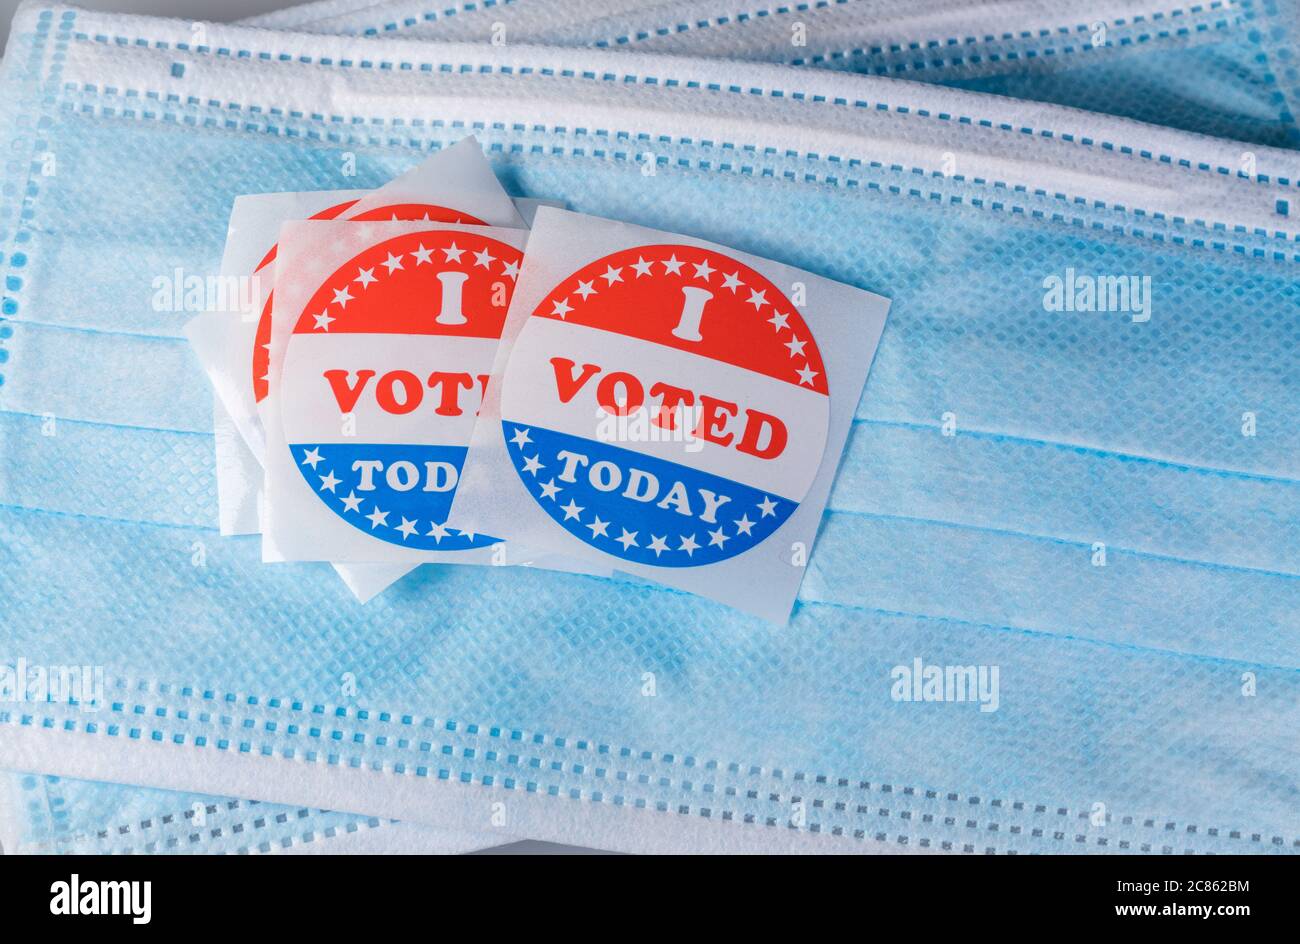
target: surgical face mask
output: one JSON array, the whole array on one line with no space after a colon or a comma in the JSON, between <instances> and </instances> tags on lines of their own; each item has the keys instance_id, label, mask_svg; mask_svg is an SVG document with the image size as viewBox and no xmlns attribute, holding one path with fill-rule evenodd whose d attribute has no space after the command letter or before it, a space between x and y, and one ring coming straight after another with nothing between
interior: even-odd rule
<instances>
[{"instance_id":1,"label":"surgical face mask","mask_svg":"<svg viewBox=\"0 0 1300 944\"><path fill-rule=\"evenodd\" d=\"M409 0L376 4L328 0L257 18L258 25L382 37L424 38L494 44L539 43L759 61L856 72L1001 94L1027 100L1071 106L1263 145L1300 148L1300 82L1294 60L1300 40L1300 14L1294 0L1255 0L1156 7L1131 0L1095 0L1067 5L1026 0L978 5L960 0L851 0L761 8L741 0L688 0L664 2L542 0L452 8ZM1021 127L1028 133L1075 133L1058 118L1052 128L1027 119L1036 113L1027 110ZM1231 171L1252 174L1249 156ZM1119 143L1094 140L1101 147Z\"/></svg>"},{"instance_id":2,"label":"surgical face mask","mask_svg":"<svg viewBox=\"0 0 1300 944\"><path fill-rule=\"evenodd\" d=\"M1284 851L1296 841L1297 539L1294 156L1260 147L1255 177L1222 173L1240 145L990 97L836 73L579 51L427 45L213 28L203 49L184 48L189 24L29 7L5 58L5 301L0 570L4 650L37 664L104 666L104 705L96 714L53 700L0 705L0 753L9 767L620 848L919 848L983 851ZM776 630L724 607L642 584L508 568L427 568L362 609L327 572L260 565L255 548L215 540L206 388L178 333L187 315L152 311L143 300L152 275L175 260L215 267L231 195L252 190L332 188L340 153L353 153L369 185L472 129L512 191L566 198L575 210L712 240L876 291L894 302L790 627ZM1025 107L1051 135L1023 135Z\"/></svg>"}]
</instances>

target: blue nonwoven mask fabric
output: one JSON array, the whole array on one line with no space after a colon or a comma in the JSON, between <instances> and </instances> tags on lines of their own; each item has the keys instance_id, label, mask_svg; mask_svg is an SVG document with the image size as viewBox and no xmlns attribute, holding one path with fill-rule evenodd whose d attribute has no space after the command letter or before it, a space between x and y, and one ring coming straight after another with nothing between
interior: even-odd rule
<instances>
[{"instance_id":1,"label":"blue nonwoven mask fabric","mask_svg":"<svg viewBox=\"0 0 1300 944\"><path fill-rule=\"evenodd\" d=\"M983 4L957 0L828 0L818 3L758 5L737 0L682 0L646 3L639 0L514 0L490 4L453 4L403 0L375 4L353 0L325 0L254 18L256 25L358 35L491 43L540 43L771 62L900 78L1071 106L1264 145L1300 148L1300 9L1294 0L1214 0L1153 6L1131 0L1091 0L1065 5L1053 0L1024 0ZM1250 173L1248 156L1240 170Z\"/></svg>"},{"instance_id":2,"label":"blue nonwoven mask fabric","mask_svg":"<svg viewBox=\"0 0 1300 944\"><path fill-rule=\"evenodd\" d=\"M1296 156L1258 147L1255 175L1235 173L1241 143L950 89L833 72L584 50L443 45L213 27L197 48L189 24L29 5L18 18L4 64L4 379L0 392L0 655L40 666L102 666L99 710L59 699L0 703L0 767L625 849L936 849L965 851L1293 851L1297 841L1298 577ZM502 568L432 568L361 608L321 567L261 565L255 545L217 539L204 380L179 335L188 313L155 310L150 283L169 265L215 268L233 195L271 189L333 189L393 173L472 131L512 191L563 199L576 210L717 241L889 296L891 312L790 626L774 628L697 598L639 583Z\"/></svg>"},{"instance_id":3,"label":"blue nonwoven mask fabric","mask_svg":"<svg viewBox=\"0 0 1300 944\"><path fill-rule=\"evenodd\" d=\"M1011 94L1256 142L1293 146L1297 75L1294 64L1295 14L1291 3L1200 4L1154 12L1112 3L1075 5L1064 18L1057 3L1001 4L995 10L941 2L909 3L901 10L884 3L844 3L762 9L718 2L662 3L601 3L598 8L540 0L492 5L359 4L354 0L329 0L295 6L247 20L261 26L384 36L540 41L634 50L664 50L866 72ZM1064 460L1066 480L1052 483L1064 508L1083 465ZM131 788L98 784L97 797ZM1250 152L1242 150L1240 169L1249 173ZM1191 71L1199 77L1194 87L1180 78ZM282 815L303 815L287 807Z\"/></svg>"}]
</instances>

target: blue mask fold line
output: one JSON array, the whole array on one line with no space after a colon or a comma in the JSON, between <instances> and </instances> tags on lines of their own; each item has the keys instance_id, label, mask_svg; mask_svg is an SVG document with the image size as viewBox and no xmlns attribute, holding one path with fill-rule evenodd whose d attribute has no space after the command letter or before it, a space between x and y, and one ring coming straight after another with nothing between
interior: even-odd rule
<instances>
[{"instance_id":1,"label":"blue mask fold line","mask_svg":"<svg viewBox=\"0 0 1300 944\"><path fill-rule=\"evenodd\" d=\"M975 530L945 523L879 518L831 513L825 521L800 594L799 608L827 606L845 610L939 622L1209 660L1266 666L1284 671L1300 666L1300 647L1283 620L1300 595L1300 576L1223 568L1112 549L1106 571L1090 574L1086 545L1066 545L1072 556L1061 557L1061 542L1027 536L1000 536L1002 545L975 545L988 559L953 576L965 558L959 547L948 561L948 544L926 537L928 530L954 529L969 534ZM1043 609L1011 583L989 599L983 583L997 588L1003 574L1020 573L1001 560L1032 557L1038 585L1061 585L1052 599L1064 599L1074 572L1095 579L1094 598L1076 608L1061 604L1057 626L1005 621L1014 609ZM1251 602L1236 605L1241 618L1258 622L1274 621L1278 631L1265 637L1247 635L1239 639L1205 628L1209 616L1244 592ZM619 587L653 595L664 595L684 604L698 598L646 582L619 578L606 588L599 578L574 578L573 594L583 587L597 596ZM205 577L239 583L237 570L224 577L228 564L252 571L258 562L231 558L240 549L226 543L206 551ZM1137 591L1163 599L1158 621L1140 622L1141 613L1130 614L1120 632L1108 620L1132 610L1131 597ZM855 517L870 521L867 529L890 523L890 534L866 542L855 537ZM163 525L161 530L181 535L172 552L188 557L194 545L184 537L202 529ZM119 523L88 516L53 513L47 517L95 527ZM1189 584L1179 571L1203 569L1206 575L1193 583L1207 600L1199 600L1181 589ZM915 568L916 577L897 589L891 573ZM1217 570L1240 574L1259 587L1230 583ZM76 542L78 547L95 547L89 535ZM841 571L859 574L857 582L846 582ZM826 529L848 536L829 541ZM22 624L14 624L15 641L22 639ZM301 565L276 565L309 574ZM831 594L827 586L843 588Z\"/></svg>"},{"instance_id":2,"label":"blue mask fold line","mask_svg":"<svg viewBox=\"0 0 1300 944\"><path fill-rule=\"evenodd\" d=\"M1300 484L1300 478L1259 473L1240 469L1218 468L1063 441L1055 441L994 431L968 428L961 431L961 436L983 439L1001 443L1013 443L1043 447L1097 457L1228 478L1291 485ZM59 422L94 428L116 429L211 440L213 433L205 431L138 425L62 417L56 417ZM853 426L868 426L940 433L941 424L858 415L852 419ZM0 409L0 415L23 419L40 419L45 415L26 411Z\"/></svg>"},{"instance_id":3,"label":"blue mask fold line","mask_svg":"<svg viewBox=\"0 0 1300 944\"><path fill-rule=\"evenodd\" d=\"M1284 553L1271 558L1243 556L1254 541L1222 542L1223 520L1255 521L1254 537L1282 528L1271 544L1290 549L1284 522L1300 516L1286 501L1296 490L1262 492L1239 497L1240 507L1225 502L1211 489L1224 476L1138 460L1094 461L1096 457L1063 447L1030 450L1026 459L1040 469L1040 477L1061 476L1036 491L1021 485L1016 504L1022 521L1032 518L1041 531L1011 526L993 512L967 512L968 507L995 509L996 485L979 498L979 472L974 483L938 479L930 485L916 480L900 490L906 468L928 468L926 449L965 449L967 465L985 454L941 440L936 432L897 440L888 426L883 440L870 422L854 427L827 510L830 515L855 514L885 520L924 522L1006 537L1050 541L1085 549L1103 535L1110 550L1172 562L1287 577L1300 572L1300 562ZM46 470L78 467L88 450L101 457L89 485L54 484L49 475L9 475L0 480L0 502L32 512L75 513L127 523L203 527L214 519L210 439L196 434L173 440L134 429L131 445L95 446L107 431L59 432L56 426L48 436L23 428L46 424L43 418L30 417L13 429L0 412L0 434L8 441L11 458ZM1097 490L1101 494L1130 488L1149 498L1148 504L1094 503L1084 512L1074 512L1066 496L1081 482L1097 482L1100 474L1114 482ZM149 473L170 462L178 477L160 496ZM1145 524L1153 535L1182 524L1187 535L1143 540ZM938 498L958 486L968 490L961 506ZM1240 485L1257 487L1267 480L1244 475ZM1205 549L1218 546L1221 559L1206 556ZM982 471L996 482L996 465ZM1215 536L1218 545L1205 543L1206 536Z\"/></svg>"}]
</instances>

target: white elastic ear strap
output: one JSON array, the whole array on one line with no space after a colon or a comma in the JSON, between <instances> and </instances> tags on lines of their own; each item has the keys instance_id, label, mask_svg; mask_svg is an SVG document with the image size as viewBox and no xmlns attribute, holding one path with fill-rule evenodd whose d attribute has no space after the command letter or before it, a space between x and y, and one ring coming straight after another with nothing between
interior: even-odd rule
<instances>
[{"instance_id":1,"label":"white elastic ear strap","mask_svg":"<svg viewBox=\"0 0 1300 944\"><path fill-rule=\"evenodd\" d=\"M934 66L976 72L1023 71L1027 57L979 54L1007 46L1031 50L1039 60L1081 53L1093 59L1165 44L1210 42L1223 30L1240 28L1242 16L1231 4L1125 0L1090 0L1065 6L1057 0L1006 0L982 4L964 0L825 0L821 3L766 3L749 0L483 0L400 0L382 3L326 0L241 21L247 25L325 33L500 44L537 43L739 58L751 61L834 65L866 54L907 53L898 67L903 73Z\"/></svg>"},{"instance_id":2,"label":"white elastic ear strap","mask_svg":"<svg viewBox=\"0 0 1300 944\"><path fill-rule=\"evenodd\" d=\"M1293 192L1272 182L1300 177L1300 155L1278 149L1253 147L1256 178L1241 177L1242 145L1093 113L903 81L818 70L602 51L528 46L498 47L336 37L210 26L208 47L232 50L225 56L174 47L190 39L189 23L80 12L75 27L81 34L113 36L121 42L71 42L61 76L71 85L149 100L214 103L234 118L296 111L344 129L400 122L459 122L469 129L499 125L628 139L709 141L738 149L825 156L934 175L955 172L962 177L1065 198L1080 205L1120 206L1150 214L1290 234L1296 223L1277 209Z\"/></svg>"}]
</instances>

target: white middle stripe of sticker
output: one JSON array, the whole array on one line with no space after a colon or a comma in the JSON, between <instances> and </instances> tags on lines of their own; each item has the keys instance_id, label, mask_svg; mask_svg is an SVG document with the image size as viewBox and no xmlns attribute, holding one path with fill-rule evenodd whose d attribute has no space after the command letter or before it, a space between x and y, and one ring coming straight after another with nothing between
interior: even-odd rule
<instances>
[{"instance_id":1,"label":"white middle stripe of sticker","mask_svg":"<svg viewBox=\"0 0 1300 944\"><path fill-rule=\"evenodd\" d=\"M353 391L360 382L359 371L375 371L358 392L352 413L357 443L468 445L483 390L477 378L489 374L498 343L496 339L439 335L341 332L337 334L296 335L283 367L285 389L311 393L286 397L282 406L284 427L295 442L342 442L340 403L324 371L347 370L346 386ZM476 379L473 388L457 392L458 416L438 414L443 399L443 386L429 377L436 372L469 373ZM396 390L395 400L404 404L408 387L393 381L395 371L413 375L419 382L418 404L401 415L382 408L379 390Z\"/></svg>"},{"instance_id":2,"label":"white middle stripe of sticker","mask_svg":"<svg viewBox=\"0 0 1300 944\"><path fill-rule=\"evenodd\" d=\"M663 440L613 442L635 452L686 465L775 494L802 496L815 475L825 448L824 431L828 418L828 397L715 359L675 350L656 364L647 364L648 345L645 341L601 329L543 318L532 318L513 350L502 392L501 415L512 423L535 426L595 441L608 422L607 415L597 404L596 389L602 375L623 370L637 377L647 392L647 407L655 412L657 403L648 396L651 385L662 382L697 392L723 400L739 405L738 414L721 433L732 433L733 444L726 447L700 439L698 451L687 451L682 441ZM747 408L778 416L790 436L779 460L758 458L735 449ZM552 357L568 358L580 371L583 364L595 364L601 368L567 404L560 401Z\"/></svg>"}]
</instances>

